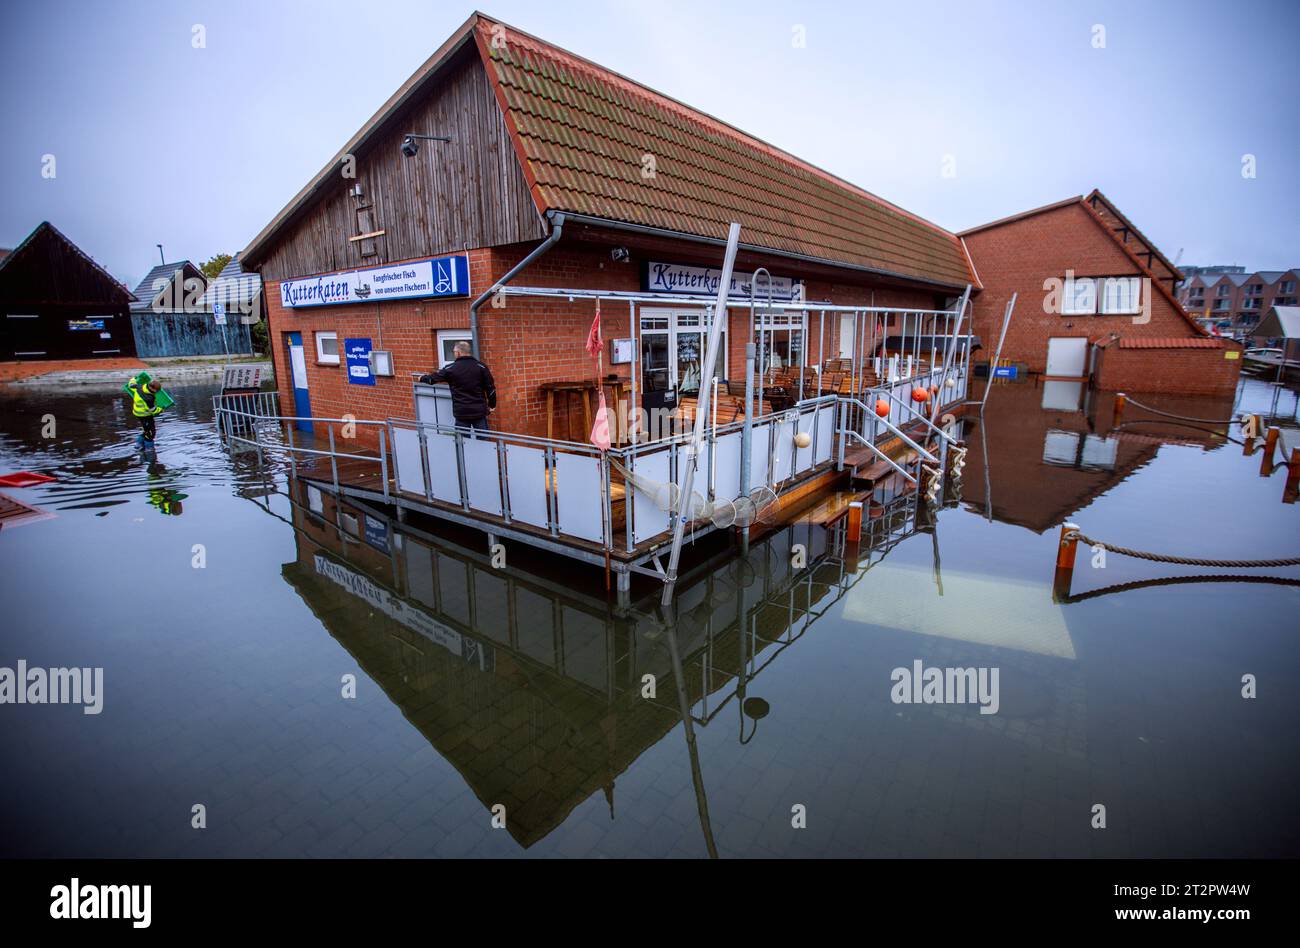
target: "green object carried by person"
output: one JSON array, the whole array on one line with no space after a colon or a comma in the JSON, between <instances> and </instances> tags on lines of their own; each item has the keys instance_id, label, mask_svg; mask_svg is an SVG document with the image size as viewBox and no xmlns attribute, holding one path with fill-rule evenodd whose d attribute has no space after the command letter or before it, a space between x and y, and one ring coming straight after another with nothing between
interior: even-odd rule
<instances>
[{"instance_id":1,"label":"green object carried by person","mask_svg":"<svg viewBox=\"0 0 1300 948\"><path fill-rule=\"evenodd\" d=\"M148 383L152 379L147 372L141 371L124 385L122 390L129 396L131 392L131 387L133 383L141 385ZM174 401L166 391L161 389L155 395L155 407L161 410L174 406Z\"/></svg>"}]
</instances>

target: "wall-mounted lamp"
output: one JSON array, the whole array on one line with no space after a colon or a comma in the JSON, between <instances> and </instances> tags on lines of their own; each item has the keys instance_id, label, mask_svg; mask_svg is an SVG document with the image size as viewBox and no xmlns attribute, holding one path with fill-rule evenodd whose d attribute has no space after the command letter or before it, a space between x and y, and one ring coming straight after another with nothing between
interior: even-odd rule
<instances>
[{"instance_id":1,"label":"wall-mounted lamp","mask_svg":"<svg viewBox=\"0 0 1300 948\"><path fill-rule=\"evenodd\" d=\"M419 148L418 141L423 140L450 142L454 140L448 136L437 136L409 133L403 139L401 146L401 151L404 156L408 158L413 157L418 153Z\"/></svg>"}]
</instances>

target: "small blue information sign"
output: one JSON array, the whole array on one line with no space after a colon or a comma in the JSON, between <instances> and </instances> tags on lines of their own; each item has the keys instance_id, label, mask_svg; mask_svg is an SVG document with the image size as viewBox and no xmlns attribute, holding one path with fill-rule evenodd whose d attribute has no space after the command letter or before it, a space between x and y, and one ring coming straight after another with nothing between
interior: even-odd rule
<instances>
[{"instance_id":1,"label":"small blue information sign","mask_svg":"<svg viewBox=\"0 0 1300 948\"><path fill-rule=\"evenodd\" d=\"M1000 366L994 369L993 376L997 378L1013 379L1018 377L1018 366Z\"/></svg>"},{"instance_id":2,"label":"small blue information sign","mask_svg":"<svg viewBox=\"0 0 1300 948\"><path fill-rule=\"evenodd\" d=\"M371 357L372 343L370 338L347 338L344 340L345 362L349 383L360 385L375 385L375 379L371 367Z\"/></svg>"}]
</instances>

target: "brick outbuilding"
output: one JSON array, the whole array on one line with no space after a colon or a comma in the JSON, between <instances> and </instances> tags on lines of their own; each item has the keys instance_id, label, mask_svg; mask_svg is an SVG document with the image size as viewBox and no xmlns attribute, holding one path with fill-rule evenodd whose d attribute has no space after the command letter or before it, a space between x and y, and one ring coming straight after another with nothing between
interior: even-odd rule
<instances>
[{"instance_id":1,"label":"brick outbuilding","mask_svg":"<svg viewBox=\"0 0 1300 948\"><path fill-rule=\"evenodd\" d=\"M1234 391L1241 365L1241 345L1204 331L1173 295L1182 274L1100 191L1074 197L960 233L984 289L974 303L974 331L985 341L985 355L993 358L1007 303L1014 292L1018 297L1002 350L1002 361L1025 364L1030 372L1058 378L1087 378L1100 387L1128 391L1216 395Z\"/></svg>"}]
</instances>

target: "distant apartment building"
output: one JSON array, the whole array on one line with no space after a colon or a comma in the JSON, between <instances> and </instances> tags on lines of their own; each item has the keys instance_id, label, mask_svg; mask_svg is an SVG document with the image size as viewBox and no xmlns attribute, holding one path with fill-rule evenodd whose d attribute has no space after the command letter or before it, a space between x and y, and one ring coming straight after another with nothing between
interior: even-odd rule
<instances>
[{"instance_id":1,"label":"distant apartment building","mask_svg":"<svg viewBox=\"0 0 1300 948\"><path fill-rule=\"evenodd\" d=\"M1284 271L1260 271L1249 273L1242 267L1184 267L1185 280L1178 287L1178 300L1204 326L1218 331L1249 332L1271 306L1295 306L1300 298L1300 267Z\"/></svg>"}]
</instances>

